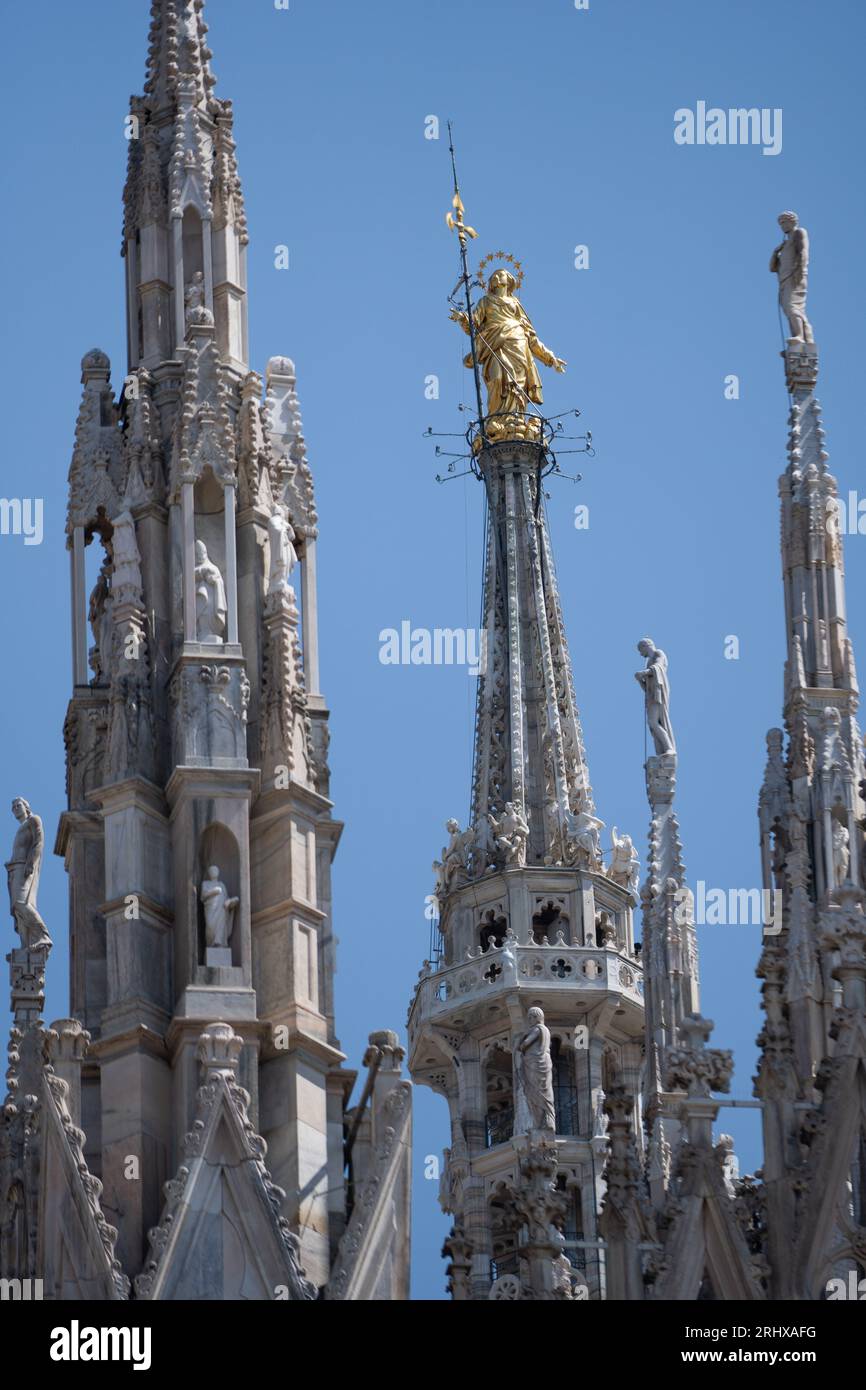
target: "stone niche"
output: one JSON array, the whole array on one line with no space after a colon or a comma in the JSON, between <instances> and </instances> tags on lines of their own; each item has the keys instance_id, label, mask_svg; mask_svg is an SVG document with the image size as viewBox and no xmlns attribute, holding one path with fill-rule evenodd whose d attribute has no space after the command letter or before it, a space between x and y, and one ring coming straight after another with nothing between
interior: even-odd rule
<instances>
[{"instance_id":1,"label":"stone niche","mask_svg":"<svg viewBox=\"0 0 866 1390\"><path fill-rule=\"evenodd\" d=\"M195 539L204 543L207 549L209 560L217 566L227 586L228 581L225 536L225 516L224 488L215 478L211 469L207 467L194 488Z\"/></svg>"},{"instance_id":2,"label":"stone niche","mask_svg":"<svg viewBox=\"0 0 866 1390\"><path fill-rule=\"evenodd\" d=\"M234 836L221 822L206 826L200 838L198 862L197 958L199 965L211 968L241 967L242 963L241 952L241 881L239 848ZM219 869L219 881L225 886L227 900L237 900L238 904L233 912L232 929L227 948L208 947L206 938L205 913L201 895L201 888L212 865Z\"/></svg>"}]
</instances>

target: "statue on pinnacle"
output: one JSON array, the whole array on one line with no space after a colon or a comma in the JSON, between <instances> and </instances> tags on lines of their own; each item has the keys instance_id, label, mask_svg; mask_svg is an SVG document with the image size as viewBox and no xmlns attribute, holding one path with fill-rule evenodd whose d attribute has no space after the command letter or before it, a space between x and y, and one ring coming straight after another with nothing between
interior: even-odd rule
<instances>
[{"instance_id":1,"label":"statue on pinnacle","mask_svg":"<svg viewBox=\"0 0 866 1390\"><path fill-rule=\"evenodd\" d=\"M499 267L490 276L485 294L473 310L474 341L487 392L486 434L490 440L534 438L538 427L527 413L529 403L538 404L542 402L541 380L534 359L562 373L567 365L540 341L530 319L514 292L519 286L519 279L506 267ZM470 335L469 313L454 307L449 316ZM464 359L464 366L473 367L472 353Z\"/></svg>"},{"instance_id":2,"label":"statue on pinnacle","mask_svg":"<svg viewBox=\"0 0 866 1390\"><path fill-rule=\"evenodd\" d=\"M785 238L773 251L770 262L770 271L777 274L779 283L779 303L788 321L790 332L787 346L798 348L805 344L814 344L812 328L806 315L806 303L809 255L809 241L807 231L800 226L797 213L785 210L777 219Z\"/></svg>"},{"instance_id":3,"label":"statue on pinnacle","mask_svg":"<svg viewBox=\"0 0 866 1390\"><path fill-rule=\"evenodd\" d=\"M44 845L44 833L40 817L32 812L29 804L24 798L16 797L12 803L12 811L19 825L14 841L10 860L6 863L11 913L23 948L30 950L50 947L52 943L45 925L37 909L37 896Z\"/></svg>"},{"instance_id":4,"label":"statue on pinnacle","mask_svg":"<svg viewBox=\"0 0 866 1390\"><path fill-rule=\"evenodd\" d=\"M654 742L656 756L676 753L676 746L670 716L670 692L667 657L663 651L657 648L651 638L645 637L638 644L638 651L646 660L646 668L635 673L635 677L643 689L645 696L647 723Z\"/></svg>"}]
</instances>

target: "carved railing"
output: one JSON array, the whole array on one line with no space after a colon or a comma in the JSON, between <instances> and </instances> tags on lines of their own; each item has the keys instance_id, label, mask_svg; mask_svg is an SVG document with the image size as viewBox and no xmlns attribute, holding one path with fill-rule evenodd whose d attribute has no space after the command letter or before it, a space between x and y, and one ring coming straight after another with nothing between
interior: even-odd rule
<instances>
[{"instance_id":1,"label":"carved railing","mask_svg":"<svg viewBox=\"0 0 866 1390\"><path fill-rule=\"evenodd\" d=\"M617 991L640 1003L643 998L643 974L639 964L621 951L610 948L566 945L519 945L507 941L502 947L492 947L487 951L457 964L428 972L419 982L410 1012L410 1037L421 1020L452 1009L456 1003L513 988L530 988L543 994L563 987L593 992Z\"/></svg>"}]
</instances>

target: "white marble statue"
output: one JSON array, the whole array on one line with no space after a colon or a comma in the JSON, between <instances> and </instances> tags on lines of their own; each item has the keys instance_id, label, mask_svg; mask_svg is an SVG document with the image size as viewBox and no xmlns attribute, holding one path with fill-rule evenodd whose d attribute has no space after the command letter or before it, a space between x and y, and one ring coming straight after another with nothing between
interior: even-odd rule
<instances>
[{"instance_id":1,"label":"white marble statue","mask_svg":"<svg viewBox=\"0 0 866 1390\"><path fill-rule=\"evenodd\" d=\"M96 685L109 683L112 651L113 621L112 623L111 562L107 557L103 562L89 600L88 618L92 632L94 644L90 652L90 663Z\"/></svg>"},{"instance_id":2,"label":"white marble statue","mask_svg":"<svg viewBox=\"0 0 866 1390\"><path fill-rule=\"evenodd\" d=\"M198 640L204 643L215 644L224 641L227 611L226 589L220 570L209 558L205 544L201 540L195 542L195 562L196 628Z\"/></svg>"},{"instance_id":3,"label":"white marble statue","mask_svg":"<svg viewBox=\"0 0 866 1390\"><path fill-rule=\"evenodd\" d=\"M583 851L593 862L601 858L600 837L599 833L603 826L603 822L587 810L580 810L576 815L570 812L566 815L566 825L568 837L577 850Z\"/></svg>"},{"instance_id":4,"label":"white marble statue","mask_svg":"<svg viewBox=\"0 0 866 1390\"><path fill-rule=\"evenodd\" d=\"M113 569L111 579L112 596L116 602L140 602L142 590L141 559L137 543L134 518L127 509L113 520L112 545Z\"/></svg>"},{"instance_id":5,"label":"white marble statue","mask_svg":"<svg viewBox=\"0 0 866 1390\"><path fill-rule=\"evenodd\" d=\"M506 864L525 864L526 847L529 836L529 826L523 815L514 802L508 801L501 816L497 818L492 812L488 817L496 847L504 854Z\"/></svg>"},{"instance_id":6,"label":"white marble statue","mask_svg":"<svg viewBox=\"0 0 866 1390\"><path fill-rule=\"evenodd\" d=\"M185 321L188 326L208 325L213 323L213 316L205 304L205 286L204 277L202 271L196 271L187 285L184 293L185 315Z\"/></svg>"},{"instance_id":7,"label":"white marble statue","mask_svg":"<svg viewBox=\"0 0 866 1390\"><path fill-rule=\"evenodd\" d=\"M634 675L645 692L647 723L654 742L656 756L675 753L676 749L670 717L670 695L667 658L664 652L657 648L651 638L644 638L638 644L638 650L646 659L646 667Z\"/></svg>"},{"instance_id":8,"label":"white marble statue","mask_svg":"<svg viewBox=\"0 0 866 1390\"><path fill-rule=\"evenodd\" d=\"M461 830L458 820L451 818L446 823L445 827L450 837L447 845L443 847L441 865L437 860L441 881L442 892L447 893L467 878L468 854L474 839L473 829Z\"/></svg>"},{"instance_id":9,"label":"white marble statue","mask_svg":"<svg viewBox=\"0 0 866 1390\"><path fill-rule=\"evenodd\" d=\"M784 239L773 251L770 262L770 271L778 275L779 289L779 303L788 321L790 333L789 345L797 345L814 342L812 328L806 315L806 303L809 255L809 243L807 231L798 225L798 215L790 210L779 215L778 222L784 234Z\"/></svg>"},{"instance_id":10,"label":"white marble statue","mask_svg":"<svg viewBox=\"0 0 866 1390\"><path fill-rule=\"evenodd\" d=\"M298 561L295 545L296 534L288 519L286 509L277 505L272 512L268 522L268 534L270 554L270 562L268 591L269 595L287 590L290 586L291 575Z\"/></svg>"},{"instance_id":11,"label":"white marble statue","mask_svg":"<svg viewBox=\"0 0 866 1390\"><path fill-rule=\"evenodd\" d=\"M833 874L835 886L840 886L847 879L850 859L850 837L848 829L840 821L834 821L832 831L833 859Z\"/></svg>"},{"instance_id":12,"label":"white marble statue","mask_svg":"<svg viewBox=\"0 0 866 1390\"><path fill-rule=\"evenodd\" d=\"M44 834L40 817L32 813L28 801L19 797L12 802L12 812L20 824L14 840L10 859L6 864L11 912L23 947L29 949L51 946L51 939L37 909L37 895L44 844Z\"/></svg>"},{"instance_id":13,"label":"white marble statue","mask_svg":"<svg viewBox=\"0 0 866 1390\"><path fill-rule=\"evenodd\" d=\"M555 1113L553 1093L552 1061L550 1051L550 1033L545 1024L543 1010L539 1007L531 1007L527 1015L528 1029L517 1041L515 1049L515 1066L518 1088L515 1127L515 1133L519 1134L535 1130L555 1131Z\"/></svg>"},{"instance_id":14,"label":"white marble statue","mask_svg":"<svg viewBox=\"0 0 866 1390\"><path fill-rule=\"evenodd\" d=\"M596 1139L604 1139L607 1135L609 1124L609 1117L605 1110L605 1092L602 1087L596 1087L593 1092L593 1132L592 1137Z\"/></svg>"},{"instance_id":15,"label":"white marble statue","mask_svg":"<svg viewBox=\"0 0 866 1390\"><path fill-rule=\"evenodd\" d=\"M229 947L234 924L234 916L239 903L239 898L229 898L227 889L220 879L220 868L213 864L207 869L205 878L201 886L200 894L204 911L206 944L208 948L225 948Z\"/></svg>"},{"instance_id":16,"label":"white marble statue","mask_svg":"<svg viewBox=\"0 0 866 1390\"><path fill-rule=\"evenodd\" d=\"M639 876L639 859L631 837L627 833L619 838L617 829L614 825L612 832L612 853L608 869L608 877L629 890L633 897L637 900Z\"/></svg>"}]
</instances>

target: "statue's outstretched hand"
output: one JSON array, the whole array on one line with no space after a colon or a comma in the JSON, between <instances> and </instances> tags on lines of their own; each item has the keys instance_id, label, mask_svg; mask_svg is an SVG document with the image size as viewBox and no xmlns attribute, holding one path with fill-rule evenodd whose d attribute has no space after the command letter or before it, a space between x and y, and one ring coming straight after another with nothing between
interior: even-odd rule
<instances>
[{"instance_id":1,"label":"statue's outstretched hand","mask_svg":"<svg viewBox=\"0 0 866 1390\"><path fill-rule=\"evenodd\" d=\"M562 373L566 370L567 363L564 359L555 358L553 364L552 364L557 372Z\"/></svg>"}]
</instances>

